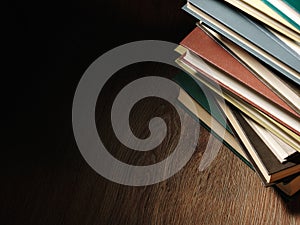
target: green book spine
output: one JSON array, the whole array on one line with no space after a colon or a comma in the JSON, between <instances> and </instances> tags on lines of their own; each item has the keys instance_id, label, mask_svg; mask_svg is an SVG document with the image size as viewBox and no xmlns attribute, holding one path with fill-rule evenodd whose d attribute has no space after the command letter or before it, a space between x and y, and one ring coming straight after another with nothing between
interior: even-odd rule
<instances>
[{"instance_id":1,"label":"green book spine","mask_svg":"<svg viewBox=\"0 0 300 225\"><path fill-rule=\"evenodd\" d=\"M208 103L207 97L204 93L201 88L206 88L197 82L191 77L184 73L182 73L175 76L173 80L180 85L180 87L184 89L190 96L219 122L229 133L234 134L230 126L229 126L223 113L219 108L217 102L214 98L210 98L210 101L214 101L209 104ZM180 102L178 100L177 104L187 112L194 119L202 125L206 129L211 133L228 148L247 165L253 170L254 169L251 163L246 159L227 142L223 139L214 131L199 118L195 115ZM209 89L206 93L210 93Z\"/></svg>"},{"instance_id":2,"label":"green book spine","mask_svg":"<svg viewBox=\"0 0 300 225\"><path fill-rule=\"evenodd\" d=\"M182 73L175 76L173 79L180 86L198 103L222 125L226 130L232 134L234 134L233 133L230 127L227 122L226 117L223 113L218 106L218 104L214 98L215 94L210 90L198 81L194 80L193 78L186 74Z\"/></svg>"}]
</instances>

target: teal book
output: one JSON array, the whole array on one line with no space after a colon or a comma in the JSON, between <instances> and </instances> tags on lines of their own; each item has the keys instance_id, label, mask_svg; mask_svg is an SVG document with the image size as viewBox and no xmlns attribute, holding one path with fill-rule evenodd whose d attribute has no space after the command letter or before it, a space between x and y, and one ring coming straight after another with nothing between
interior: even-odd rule
<instances>
[{"instance_id":1,"label":"teal book","mask_svg":"<svg viewBox=\"0 0 300 225\"><path fill-rule=\"evenodd\" d=\"M179 74L174 77L174 81L182 88L198 103L209 113L228 131L232 134L233 134L232 130L231 129L228 125L226 119L226 117L220 109L219 110L218 104L215 99L215 94L210 90L198 81L194 80L193 78L186 74L182 73L183 74Z\"/></svg>"},{"instance_id":2,"label":"teal book","mask_svg":"<svg viewBox=\"0 0 300 225\"><path fill-rule=\"evenodd\" d=\"M300 1L296 0L283 0L283 2L284 2L294 9L296 11L299 13L300 13Z\"/></svg>"},{"instance_id":3,"label":"teal book","mask_svg":"<svg viewBox=\"0 0 300 225\"><path fill-rule=\"evenodd\" d=\"M280 5L278 5L274 4L274 1L267 0L263 0L264 3L283 18L295 27L300 30L300 24L299 26L300 20L299 21L295 18L290 15L297 14L299 15L300 11L300 1L296 0L286 0L280 1L282 5L283 4L284 4L289 7L290 10L282 10L286 7L280 7ZM288 13L288 11L291 11L291 13Z\"/></svg>"}]
</instances>

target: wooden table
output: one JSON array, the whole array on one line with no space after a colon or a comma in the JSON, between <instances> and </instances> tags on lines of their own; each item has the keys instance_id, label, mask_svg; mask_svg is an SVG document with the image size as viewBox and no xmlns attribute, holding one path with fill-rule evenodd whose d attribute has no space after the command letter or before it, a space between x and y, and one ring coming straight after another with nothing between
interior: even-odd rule
<instances>
[{"instance_id":1,"label":"wooden table","mask_svg":"<svg viewBox=\"0 0 300 225\"><path fill-rule=\"evenodd\" d=\"M196 150L192 157L182 170L170 178L157 184L139 187L126 186L106 180L89 167L82 157L76 145L72 131L71 114L73 95L77 84L84 71L92 61L109 49L130 41L146 39L160 39L178 43L194 26L195 20L180 10L185 1L145 1L126 0L102 3L90 1L84 1L63 5L52 3L46 11L38 11L30 7L20 6L17 12L27 12L25 19L20 20L21 34L32 52L37 66L31 67L31 59L24 62L33 74L30 81L24 78L29 86L24 87L24 83L20 82L20 90L24 90L22 97L27 101L20 101L18 109L13 115L24 115L14 117L21 137L10 142L9 151L4 156L0 197L1 213L1 224L10 224L81 224L211 224L300 224L300 194L295 195L292 199L285 199L275 188L265 188L257 175L228 149L223 145L215 159L207 169L201 172L198 168L210 134L202 126ZM110 116L110 106L117 91L129 82L141 76L153 75L171 78L179 71L175 68L157 63L139 63L120 70L107 84L99 97L96 110L96 118L99 135L115 157L125 162L138 165L148 165L162 160L171 153L178 138L178 131L190 125L193 120L187 113L181 126L176 118L174 108L160 99L150 98L144 100L134 108L131 117L131 127L139 137L147 137L147 121L154 115L160 115L167 123L169 131L165 141L155 150L144 153L137 153L121 145L111 131ZM213 142L218 145L218 139Z\"/></svg>"}]
</instances>

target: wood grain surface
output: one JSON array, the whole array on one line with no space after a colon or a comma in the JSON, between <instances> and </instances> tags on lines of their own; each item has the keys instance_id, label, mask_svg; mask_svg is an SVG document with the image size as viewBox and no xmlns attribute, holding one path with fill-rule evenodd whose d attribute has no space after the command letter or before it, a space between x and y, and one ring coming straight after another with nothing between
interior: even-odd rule
<instances>
[{"instance_id":1,"label":"wood grain surface","mask_svg":"<svg viewBox=\"0 0 300 225\"><path fill-rule=\"evenodd\" d=\"M66 224L112 225L157 224L232 224L293 225L300 224L300 193L296 194L293 198L287 199L277 189L264 187L256 174L224 146L208 168L201 172L198 168L208 141L210 134L202 127L194 154L184 168L169 179L153 185L138 187L126 186L109 181L96 173L84 160L79 151L73 136L71 118L72 102L77 83L85 70L99 55L112 48L130 41L148 39L157 39L171 41L177 43L195 26L195 20L184 13L180 8L186 1L158 1L154 0L142 2L136 0L114 1L103 3L91 0L74 2L65 4L52 2L39 5L35 3L20 3L16 7L19 29L14 29L20 37L17 44L23 60L18 68L28 69L27 77L21 72L18 81L14 112L10 113L12 123L8 124L7 132L13 134L2 154L0 196L0 223L4 225L17 224L51 225ZM130 124L134 134L142 139L149 135L148 124L149 119L158 116L164 119L168 128L168 133L162 144L152 151L141 153L127 148L119 142L112 131L110 120L110 109L115 96L126 84L142 76L159 76L172 78L179 70L161 63L145 62L132 65L122 69L115 74L104 87L98 99L95 118L100 138L113 156L124 162L136 165L149 165L164 159L175 149L181 129L185 135L189 135L189 128L198 125L188 114L183 112L184 121L180 124L178 116L173 106L159 98L146 98L133 107L130 117ZM211 150L219 144L216 138ZM27 57L30 52L33 57Z\"/></svg>"}]
</instances>

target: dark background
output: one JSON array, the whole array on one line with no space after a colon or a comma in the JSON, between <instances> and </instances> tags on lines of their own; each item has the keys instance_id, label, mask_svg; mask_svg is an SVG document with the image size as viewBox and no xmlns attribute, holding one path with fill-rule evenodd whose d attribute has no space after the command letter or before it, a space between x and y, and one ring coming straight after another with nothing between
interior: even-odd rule
<instances>
[{"instance_id":1,"label":"dark background","mask_svg":"<svg viewBox=\"0 0 300 225\"><path fill-rule=\"evenodd\" d=\"M194 27L195 20L180 9L186 1L141 1L133 0L123 1L79 1L61 2L49 1L43 2L20 2L15 4L9 13L8 26L9 52L8 50L9 67L12 72L8 77L9 82L4 82L4 88L9 90L6 97L13 97L13 101L8 102L13 109L13 126L9 123L9 127L19 127L18 133L27 137L22 142L32 140L28 147L38 144L44 144L46 140L48 145L64 142L63 134L68 136L71 132L71 105L75 89L83 73L94 60L110 49L132 41L153 39L158 40L164 40L177 43ZM46 154L43 150L38 152L31 156ZM20 144L20 140L10 144ZM52 149L50 154L53 155L55 150ZM27 150L23 156L29 155ZM8 110L11 117L12 110ZM48 140L50 134L52 141Z\"/></svg>"},{"instance_id":2,"label":"dark background","mask_svg":"<svg viewBox=\"0 0 300 225\"><path fill-rule=\"evenodd\" d=\"M122 44L138 40L156 39L177 43L194 28L195 20L181 9L186 1L158 0L149 0L145 1L129 0L106 1L98 0L84 0L79 1L27 1L11 2L9 8L5 10L4 29L3 33L5 53L4 68L8 69L3 75L2 89L4 99L3 116L4 138L4 147L1 151L2 156L0 198L1 224L102 224L101 221L84 221L88 212L84 212L85 205L82 206L81 215L77 221L70 219L64 219L68 209L85 204L89 199L90 190L97 180L106 181L89 168L81 156L75 142L72 131L71 117L72 103L74 93L79 80L86 69L94 60L107 51ZM72 199L78 190L85 190L83 195L73 203ZM82 181L88 182L82 187L75 186ZM98 185L101 194L106 185ZM80 176L93 177L81 180ZM112 82L112 86L117 84Z\"/></svg>"},{"instance_id":3,"label":"dark background","mask_svg":"<svg viewBox=\"0 0 300 225\"><path fill-rule=\"evenodd\" d=\"M178 43L194 28L196 20L180 9L186 1L158 0L139 1L135 0L120 0L110 1L82 0L78 1L11 1L8 8L3 9L4 14L2 35L4 39L3 43L2 104L3 119L2 126L5 134L2 139L3 143L1 150L0 217L0 224L39 224L43 225L62 224L192 224L263 224L267 221L271 224L296 224L299 217L299 194L291 200L287 200L272 188L264 188L257 175L227 149L223 146L216 159L208 169L200 174L198 167L210 133L203 129L194 155L185 167L173 177L161 183L144 187L128 187L111 182L100 176L89 167L82 157L77 147L73 134L71 121L73 96L77 85L84 72L92 62L108 50L131 41L155 39ZM161 100L146 99L141 106L133 109L132 129L140 138L148 135L146 123L152 115L163 116L170 130L164 144L151 153L140 155L122 147L108 130L109 107L117 91L130 81L142 75L153 75L171 77L179 71L169 66L153 63L143 63L124 68L109 81L98 101L95 115L100 136L115 157L127 162L140 165L146 165L163 159L171 152L178 137L179 126L173 108ZM187 128L192 120L187 114L185 121Z\"/></svg>"},{"instance_id":4,"label":"dark background","mask_svg":"<svg viewBox=\"0 0 300 225\"><path fill-rule=\"evenodd\" d=\"M11 83L4 83L4 88L10 89L8 95L15 97L12 105L14 109L14 126L22 127L21 133L26 135L26 128L34 132L31 136L36 143L48 132L58 137L51 137L55 139L60 137L62 133L69 133L70 123L70 118L72 100L75 89L83 73L93 61L107 51L122 44L138 40L156 39L169 41L177 43L194 27L195 20L180 9L186 1L143 1L130 0L126 1L66 1L20 2L15 4L9 13L8 23L9 55L10 68L13 73L6 77ZM53 140L50 144L57 141Z\"/></svg>"}]
</instances>

